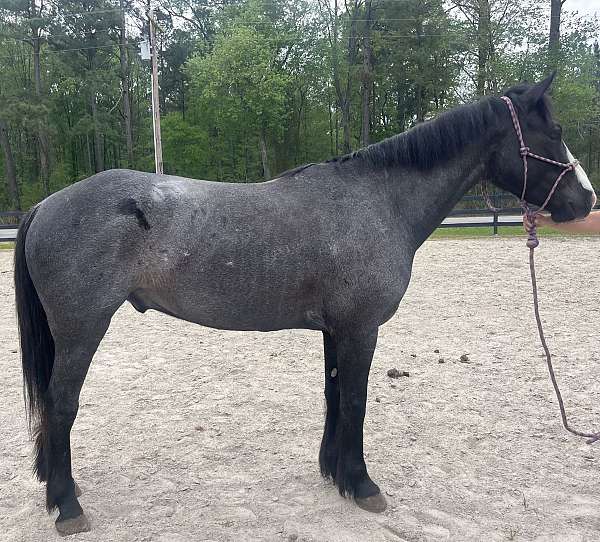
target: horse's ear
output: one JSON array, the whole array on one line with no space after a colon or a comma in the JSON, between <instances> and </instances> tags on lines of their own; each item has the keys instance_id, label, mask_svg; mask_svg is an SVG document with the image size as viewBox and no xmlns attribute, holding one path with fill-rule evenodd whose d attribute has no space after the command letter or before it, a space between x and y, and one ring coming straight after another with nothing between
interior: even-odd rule
<instances>
[{"instance_id":1,"label":"horse's ear","mask_svg":"<svg viewBox=\"0 0 600 542\"><path fill-rule=\"evenodd\" d=\"M537 105L542 99L545 94L552 83L556 75L556 71L554 71L542 81L534 85L528 90L526 94L526 98L529 104L533 106Z\"/></svg>"}]
</instances>

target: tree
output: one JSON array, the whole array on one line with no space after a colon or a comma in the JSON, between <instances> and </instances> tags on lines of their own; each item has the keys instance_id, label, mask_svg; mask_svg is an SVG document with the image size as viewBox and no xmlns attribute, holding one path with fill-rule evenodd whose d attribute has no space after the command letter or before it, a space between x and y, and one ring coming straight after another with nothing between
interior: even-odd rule
<instances>
[{"instance_id":1,"label":"tree","mask_svg":"<svg viewBox=\"0 0 600 542\"><path fill-rule=\"evenodd\" d=\"M302 163L319 161L398 133L450 107L502 89L523 80L535 81L547 75L551 46L547 28L540 24L551 7L542 1L500 0L265 0L157 0L161 21L159 70L165 168L168 173L225 181L257 181ZM0 5L0 208L28 207L48 194L105 168L126 166L152 171L153 159L149 66L134 51L144 34L145 4L127 0L4 0ZM591 46L600 31L592 18L574 15L561 3L560 19L552 15L553 31L558 20L559 51L554 60L558 72L553 95L556 113L572 151L583 162L593 183L600 182L600 48Z\"/></svg>"},{"instance_id":2,"label":"tree","mask_svg":"<svg viewBox=\"0 0 600 542\"><path fill-rule=\"evenodd\" d=\"M126 137L127 159L127 165L132 168L134 163L133 148L133 134L131 112L131 104L129 88L130 87L129 72L129 60L128 55L124 0L120 0L120 12L121 10L119 41L119 53L121 84L122 108L123 121Z\"/></svg>"},{"instance_id":3,"label":"tree","mask_svg":"<svg viewBox=\"0 0 600 542\"><path fill-rule=\"evenodd\" d=\"M45 98L42 86L41 65L41 48L44 40L42 33L49 23L47 7L43 0L12 0L7 2L0 8L5 14L5 21L7 28L19 40L31 46L32 50L34 85L34 96L30 98L33 111L36 115L37 148L39 159L39 173L45 196L50 194L49 180L50 170L50 148L46 125L47 123L45 104Z\"/></svg>"},{"instance_id":4,"label":"tree","mask_svg":"<svg viewBox=\"0 0 600 542\"><path fill-rule=\"evenodd\" d=\"M254 30L246 27L234 27L228 35L218 38L211 54L204 58L194 57L189 64L189 73L199 97L200 105L205 115L212 111L213 126L217 134L229 132L229 154L232 172L238 170L236 143L240 142L244 146L243 171L246 178L248 174L248 139L250 135L246 129L248 125L258 142L261 158L263 178L270 179L270 171L267 138L281 128L287 80L285 74L278 70L274 62L276 55L273 46Z\"/></svg>"},{"instance_id":5,"label":"tree","mask_svg":"<svg viewBox=\"0 0 600 542\"><path fill-rule=\"evenodd\" d=\"M21 210L21 204L16 174L16 169L9 137L7 124L4 120L0 119L0 146L2 149L4 156L4 163L7 188L10 199L10 204L14 210Z\"/></svg>"},{"instance_id":6,"label":"tree","mask_svg":"<svg viewBox=\"0 0 600 542\"><path fill-rule=\"evenodd\" d=\"M75 2L71 0L62 0L62 10L56 12L52 30L56 37L52 38L50 42L53 48L69 56L79 73L83 75L82 88L89 107L93 140L93 167L95 172L103 171L105 167L105 146L106 134L104 128L105 122L99 107L107 99L114 104L114 95L117 91L114 71L110 69L114 61L114 47L122 28L120 11L104 0L88 0L84 2Z\"/></svg>"},{"instance_id":7,"label":"tree","mask_svg":"<svg viewBox=\"0 0 600 542\"><path fill-rule=\"evenodd\" d=\"M375 7L372 0L365 0L365 11L363 45L363 62L362 85L361 96L362 94L362 106L361 104L362 116L361 143L363 147L369 145L370 139L370 108L371 94L373 82L373 58L371 42L371 32L373 23Z\"/></svg>"}]
</instances>

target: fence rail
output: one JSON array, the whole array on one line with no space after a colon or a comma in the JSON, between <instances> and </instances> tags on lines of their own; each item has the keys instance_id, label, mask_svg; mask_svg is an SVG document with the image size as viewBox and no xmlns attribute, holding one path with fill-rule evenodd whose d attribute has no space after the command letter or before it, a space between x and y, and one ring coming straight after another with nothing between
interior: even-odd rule
<instances>
[{"instance_id":1,"label":"fence rail","mask_svg":"<svg viewBox=\"0 0 600 542\"><path fill-rule=\"evenodd\" d=\"M511 194L491 194L490 198L494 206L501 209L496 213L485 207L485 201L481 195L468 195L463 197L456 207L441 224L440 228L454 228L489 227L493 229L493 233L497 235L499 227L521 225L521 210L517 207L510 207L502 208L507 201L516 201ZM15 241L18 225L25 213L17 211L0 212L0 241Z\"/></svg>"},{"instance_id":2,"label":"fence rail","mask_svg":"<svg viewBox=\"0 0 600 542\"><path fill-rule=\"evenodd\" d=\"M493 211L488 208L464 209L454 209L442 223L439 228L476 227L492 227L494 235L498 234L499 228L505 226L518 226L522 224L521 212L521 208L517 207L511 207Z\"/></svg>"}]
</instances>

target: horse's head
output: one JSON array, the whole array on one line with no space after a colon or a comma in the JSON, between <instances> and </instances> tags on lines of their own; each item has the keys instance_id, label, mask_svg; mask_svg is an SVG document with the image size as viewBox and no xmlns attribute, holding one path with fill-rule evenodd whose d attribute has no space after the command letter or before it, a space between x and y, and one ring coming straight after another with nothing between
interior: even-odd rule
<instances>
[{"instance_id":1,"label":"horse's head","mask_svg":"<svg viewBox=\"0 0 600 542\"><path fill-rule=\"evenodd\" d=\"M560 125L553 119L550 100L546 93L554 77L554 73L542 82L534 85L523 84L510 88L505 94L512 102L521 128L524 145L534 154L564 164L573 163L574 159L563 140ZM503 121L499 136L494 142L494 150L490 166L490 174L497 185L521 198L523 189L524 170L521 145L511 115L509 104L503 104L502 117ZM545 208L551 212L553 221L562 222L585 217L594 205L596 198L592 185L582 167L578 165L572 169L565 172ZM525 200L529 203L540 206L545 202L559 176L567 168L528 156L527 161L528 170Z\"/></svg>"}]
</instances>

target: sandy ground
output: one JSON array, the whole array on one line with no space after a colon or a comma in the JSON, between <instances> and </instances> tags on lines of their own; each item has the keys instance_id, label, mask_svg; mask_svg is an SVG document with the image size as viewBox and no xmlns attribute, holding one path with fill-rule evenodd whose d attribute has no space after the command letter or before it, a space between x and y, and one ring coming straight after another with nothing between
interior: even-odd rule
<instances>
[{"instance_id":1,"label":"sandy ground","mask_svg":"<svg viewBox=\"0 0 600 542\"><path fill-rule=\"evenodd\" d=\"M535 332L528 281L527 254L522 240L486 239L429 241L417 254L412 284L396 316L382 328L371 374L364 447L371 475L387 495L389 507L383 515L371 515L339 497L336 488L319 477L317 458L323 420L321 334L295 330L267 334L212 331L151 312L141 316L128 305L119 310L95 358L82 395L80 412L72 434L74 473L84 492L81 501L94 529L71 540L156 542L285 540L314 541L479 541L526 540L567 542L600 540L600 443L592 447L563 431ZM574 424L585 430L600 426L599 277L600 239L546 239L537 253L543 314L562 387ZM0 252L0 537L3 541L51 541L59 539L43 506L43 487L30 475L31 447L25 428L13 303L11 252ZM385 374L393 366L411 375L394 381ZM469 354L469 363L459 362L460 354Z\"/></svg>"}]
</instances>

